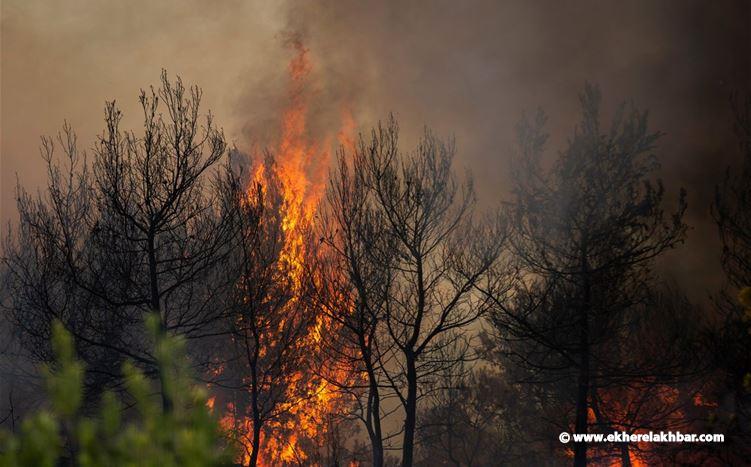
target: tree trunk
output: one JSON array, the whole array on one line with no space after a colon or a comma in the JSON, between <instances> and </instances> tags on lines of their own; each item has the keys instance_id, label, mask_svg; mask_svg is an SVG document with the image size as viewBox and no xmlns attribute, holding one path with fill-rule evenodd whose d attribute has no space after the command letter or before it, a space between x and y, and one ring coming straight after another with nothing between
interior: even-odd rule
<instances>
[{"instance_id":1,"label":"tree trunk","mask_svg":"<svg viewBox=\"0 0 751 467\"><path fill-rule=\"evenodd\" d=\"M369 417L372 417L372 427L369 431L371 440L373 463L373 467L383 467L384 461L383 439L380 418L380 403L377 383L373 376L370 382L370 395L372 402Z\"/></svg>"},{"instance_id":2,"label":"tree trunk","mask_svg":"<svg viewBox=\"0 0 751 467\"><path fill-rule=\"evenodd\" d=\"M629 450L628 443L624 443L622 444L621 445L621 463L622 461L621 467L631 467L631 463Z\"/></svg>"},{"instance_id":3,"label":"tree trunk","mask_svg":"<svg viewBox=\"0 0 751 467\"><path fill-rule=\"evenodd\" d=\"M588 425L588 404L589 382L589 359L588 336L588 325L585 319L582 325L580 346L582 346L578 383L578 387L576 405L576 412L575 433L580 434L586 434ZM583 467L587 465L587 443L583 441L574 444L574 467Z\"/></svg>"},{"instance_id":4,"label":"tree trunk","mask_svg":"<svg viewBox=\"0 0 751 467\"><path fill-rule=\"evenodd\" d=\"M582 275L584 280L582 293L581 311L579 319L580 333L579 337L580 357L580 364L576 405L576 413L575 434L586 434L588 430L588 399L590 388L590 362L589 329L589 316L591 305L591 295L590 270L587 258L587 247L583 246L581 254L581 265ZM574 445L574 467L583 467L587 465L587 444L584 440Z\"/></svg>"},{"instance_id":5,"label":"tree trunk","mask_svg":"<svg viewBox=\"0 0 751 467\"><path fill-rule=\"evenodd\" d=\"M254 416L252 435L252 449L250 457L248 467L256 467L257 465L260 448L260 439L261 425L260 421Z\"/></svg>"},{"instance_id":6,"label":"tree trunk","mask_svg":"<svg viewBox=\"0 0 751 467\"><path fill-rule=\"evenodd\" d=\"M599 409L599 396L597 392L596 384L591 377L590 380L590 384L591 406L598 425L605 428L609 431L616 431L614 427L603 417ZM621 461L621 467L631 467L631 462L630 458L628 442L625 442L620 445Z\"/></svg>"},{"instance_id":7,"label":"tree trunk","mask_svg":"<svg viewBox=\"0 0 751 467\"><path fill-rule=\"evenodd\" d=\"M416 364L414 355L410 352L406 352L407 380L408 387L405 411L403 446L402 467L410 467L413 465L414 445L414 440L416 425L417 380Z\"/></svg>"},{"instance_id":8,"label":"tree trunk","mask_svg":"<svg viewBox=\"0 0 751 467\"><path fill-rule=\"evenodd\" d=\"M259 402L259 394L260 390L258 378L258 363L260 348L258 344L259 340L257 327L253 325L253 341L255 344L251 353L249 347L249 339L247 327L244 331L246 356L247 356L251 375L251 407L253 420L252 443L252 449L249 464L250 467L256 467L260 449L260 436L262 423Z\"/></svg>"},{"instance_id":9,"label":"tree trunk","mask_svg":"<svg viewBox=\"0 0 751 467\"><path fill-rule=\"evenodd\" d=\"M166 323L161 309L157 261L155 243L155 235L151 230L148 234L148 246L147 244L149 267L150 299L152 311L159 315L159 337L164 336L166 332ZM162 406L164 413L170 413L173 409L173 403L166 389L167 384L164 373L163 368L159 368L159 376L160 390L162 402Z\"/></svg>"},{"instance_id":10,"label":"tree trunk","mask_svg":"<svg viewBox=\"0 0 751 467\"><path fill-rule=\"evenodd\" d=\"M365 365L369 383L368 404L366 418L368 434L370 439L372 451L372 461L374 467L383 467L384 459L383 440L380 415L380 397L375 369L373 365L371 351L367 344L363 332L358 335L360 347Z\"/></svg>"}]
</instances>

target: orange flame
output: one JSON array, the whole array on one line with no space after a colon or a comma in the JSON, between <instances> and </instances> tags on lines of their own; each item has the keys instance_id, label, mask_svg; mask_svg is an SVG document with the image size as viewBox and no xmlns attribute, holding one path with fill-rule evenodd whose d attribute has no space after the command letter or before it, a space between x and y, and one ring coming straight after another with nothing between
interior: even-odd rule
<instances>
[{"instance_id":1,"label":"orange flame","mask_svg":"<svg viewBox=\"0 0 751 467\"><path fill-rule=\"evenodd\" d=\"M282 115L280 125L280 139L273 152L275 165L270 167L257 163L251 182L263 186L266 170L273 170L279 179L282 199L282 229L285 234L285 243L280 255L280 264L291 276L293 288L299 288L305 259L305 244L301 227L312 223L324 189L330 154L325 150L333 144L334 138L327 136L318 141L312 139L307 125L310 79L313 68L308 51L299 40L292 43L296 53L288 67L290 82L288 90L289 105ZM315 450L321 448L327 433L330 414L340 412L344 403L341 395L322 378L300 373L293 376L295 383L304 385L307 395L301 400L293 400L283 410L291 415L291 421L268 423L261 435L261 447L257 465L301 464L317 466ZM240 433L239 440L251 440L252 419L237 412L235 404L227 403L226 410L220 420L222 427ZM343 145L353 147L354 119L346 109L342 113L343 125L335 138ZM323 318L319 318L313 330L301 345L311 349L311 354L320 345L321 331L324 325ZM253 447L249 441L241 441L244 449L236 461L248 465ZM213 411L215 399L211 398L208 405Z\"/></svg>"}]
</instances>

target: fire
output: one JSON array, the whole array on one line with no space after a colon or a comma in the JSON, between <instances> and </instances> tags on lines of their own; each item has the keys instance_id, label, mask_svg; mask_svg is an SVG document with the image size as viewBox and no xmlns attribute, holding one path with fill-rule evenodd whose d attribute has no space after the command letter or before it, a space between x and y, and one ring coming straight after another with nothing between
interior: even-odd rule
<instances>
[{"instance_id":1,"label":"fire","mask_svg":"<svg viewBox=\"0 0 751 467\"><path fill-rule=\"evenodd\" d=\"M324 189L329 160L328 149L335 140L328 136L318 140L311 138L308 123L309 86L313 68L309 52L300 41L293 41L295 55L288 66L289 80L288 97L289 103L281 118L279 140L272 150L274 164L257 163L251 177L251 186L260 186L263 192L268 171L273 171L279 182L282 201L280 210L284 244L279 257L281 267L290 277L293 289L299 289L305 264L306 245L302 227L312 225ZM301 371L293 376L293 385L298 390L281 409L288 416L282 421L267 422L262 429L258 465L302 464L315 465L329 428L331 414L341 413L345 398L320 375L305 374ZM228 401L219 420L224 429L237 433L243 449L237 461L247 465L251 460L253 419L238 409L240 405ZM324 318L319 316L312 329L300 344L313 356L320 345L322 329L325 325ZM352 145L355 122L347 110L342 112L342 128L335 137L340 143L348 147ZM212 410L219 405L213 396L208 404ZM299 397L300 387L304 388L305 397Z\"/></svg>"},{"instance_id":2,"label":"fire","mask_svg":"<svg viewBox=\"0 0 751 467\"><path fill-rule=\"evenodd\" d=\"M612 430L636 434L644 434L650 431L688 431L686 415L681 403L684 398L679 389L670 385L655 382L618 390L599 391L599 410L605 415L608 425L599 429L606 434ZM636 443L627 443L629 462L632 467L645 467L659 462L666 453L659 450L665 447L653 443L640 442ZM604 459L604 464L612 467L626 465L622 458L622 445L592 445L591 456ZM595 424L599 422L595 414L591 412L590 423ZM655 425L652 429L644 427L643 423Z\"/></svg>"}]
</instances>

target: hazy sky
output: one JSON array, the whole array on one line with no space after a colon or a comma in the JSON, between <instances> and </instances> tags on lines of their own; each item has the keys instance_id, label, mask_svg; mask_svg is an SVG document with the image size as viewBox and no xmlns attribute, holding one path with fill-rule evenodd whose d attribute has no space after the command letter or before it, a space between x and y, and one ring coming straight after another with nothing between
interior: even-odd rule
<instances>
[{"instance_id":1,"label":"hazy sky","mask_svg":"<svg viewBox=\"0 0 751 467\"><path fill-rule=\"evenodd\" d=\"M77 131L84 149L102 129L103 101L115 98L126 114L126 127L138 126L137 97L139 89L156 83L162 68L204 88L204 106L211 109L230 141L241 147L271 144L285 96L286 65L293 53L284 44L292 33L302 38L313 60L311 135L335 132L343 106L351 110L358 125L365 128L394 111L409 141L427 124L443 135L455 134L459 151L459 165L473 170L484 207L499 203L506 190L509 159L513 151L514 125L523 111L543 107L549 113L553 143L561 143L577 121L577 93L587 80L600 85L609 108L625 98L650 109L654 128L667 132L658 151L671 197L684 185L689 191L691 234L689 248L674 256L666 267L697 294L715 286L719 254L715 232L707 216L713 188L725 166L738 156L731 128L728 98L732 90L748 90L751 82L751 2L745 0L695 1L477 1L365 2L187 1L3 0L2 9L1 219L5 223L15 215L14 190L16 175L25 186L35 189L45 178L38 148L40 135L54 134L66 118Z\"/></svg>"}]
</instances>

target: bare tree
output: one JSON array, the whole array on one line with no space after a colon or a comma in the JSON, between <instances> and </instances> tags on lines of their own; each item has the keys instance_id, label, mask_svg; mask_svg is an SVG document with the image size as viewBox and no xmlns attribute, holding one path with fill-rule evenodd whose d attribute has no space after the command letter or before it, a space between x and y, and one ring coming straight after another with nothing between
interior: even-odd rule
<instances>
[{"instance_id":1,"label":"bare tree","mask_svg":"<svg viewBox=\"0 0 751 467\"><path fill-rule=\"evenodd\" d=\"M574 382L574 432L588 432L588 413L597 399L595 389L619 374L631 374L613 358L613 349L633 327L653 278L651 267L655 258L683 241L686 229L681 219L686 208L683 192L675 213L666 219L662 206L664 190L660 182L654 183L649 180L658 163L651 152L660 134L648 132L646 113L620 106L609 130L600 125L600 94L598 89L588 85L581 95L583 116L566 149L561 152L550 170L544 169L541 157L547 137L543 132L544 116L540 112L533 121L523 121L519 127L521 153L515 168L515 191L510 216L513 220L512 243L522 269L522 277L512 302L498 300L491 322L501 335L524 344L511 349L517 362L531 370L530 381ZM574 462L576 466L587 464L587 443L575 443ZM641 368L641 376L649 375L649 369Z\"/></svg>"},{"instance_id":2,"label":"bare tree","mask_svg":"<svg viewBox=\"0 0 751 467\"><path fill-rule=\"evenodd\" d=\"M452 367L468 356L457 355L449 359L439 350L463 339L469 325L476 321L490 306L490 300L475 289L486 280L503 253L505 234L498 218L476 223L471 220L475 199L470 179L458 184L451 167L455 149L453 143L444 144L427 130L413 154L402 154L398 147L398 126L392 117L386 125L377 127L367 142L360 141L352 156L352 171L342 162L330 192L337 214L334 222L342 233L338 249L357 294L355 319L363 320L377 343L380 378L397 398L404 413L402 449L402 466L413 465L418 400L422 397L430 379L443 369ZM375 285L363 281L372 279L363 275L376 273ZM360 346L360 356L369 350ZM373 418L378 417L370 406ZM353 228L361 232L347 232ZM368 394L375 394L372 386Z\"/></svg>"},{"instance_id":3,"label":"bare tree","mask_svg":"<svg viewBox=\"0 0 751 467\"><path fill-rule=\"evenodd\" d=\"M57 139L43 138L42 155L49 169L46 195L35 197L18 188L19 230L5 244L3 261L7 269L6 283L11 293L6 308L15 325L28 337L24 341L35 358L47 360L50 356L46 343L53 319L60 319L76 338L77 348L89 366L89 388L117 382L120 363L125 356L142 365L149 373L156 373L154 354L143 334L143 317L150 311L159 312L161 332L180 334L192 339L206 336L222 314L212 303L221 288L215 280L231 233L217 211L215 197L205 181L212 168L226 154L223 133L215 127L211 115L199 118L200 88L186 88L179 78L172 83L163 71L160 88L141 92L140 101L143 112L143 134L120 130L122 114L113 101L105 104L105 129L93 147L93 165L88 164L85 154L79 151L74 131L66 125ZM60 165L54 155L61 148L66 165ZM164 408L169 409L172 403L162 390Z\"/></svg>"},{"instance_id":4,"label":"bare tree","mask_svg":"<svg viewBox=\"0 0 751 467\"><path fill-rule=\"evenodd\" d=\"M382 405L387 396L384 389L383 360L389 346L379 337L393 279L392 268L395 262L394 238L388 235L387 224L381 213L373 207L374 200L372 191L368 189L366 166L363 159L367 151L364 141L360 139L351 164L344 152L340 152L337 169L332 176L322 216L322 233L326 248L319 262L323 276L318 295L322 310L330 317L332 328L327 335L335 337L326 343L323 364L329 368L328 374L340 376L333 383L342 390L351 394L355 404L355 414L364 424L370 441L373 466L380 467L384 465L384 433L381 420L386 416ZM353 377L353 373L364 374L365 378Z\"/></svg>"}]
</instances>

